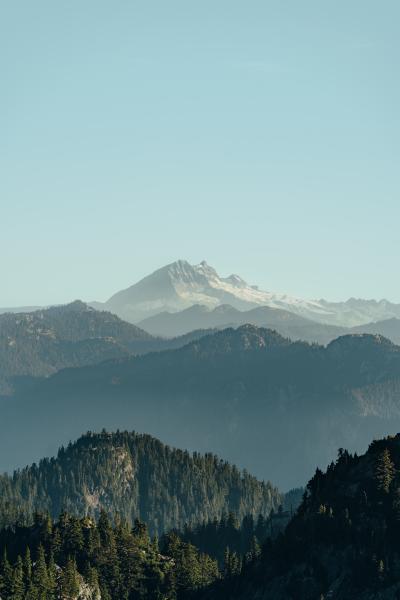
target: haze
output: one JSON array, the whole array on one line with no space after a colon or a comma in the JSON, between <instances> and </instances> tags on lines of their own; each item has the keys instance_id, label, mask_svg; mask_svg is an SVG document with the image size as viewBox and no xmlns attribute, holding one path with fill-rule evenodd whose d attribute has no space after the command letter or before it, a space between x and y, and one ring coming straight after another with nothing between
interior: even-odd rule
<instances>
[{"instance_id":1,"label":"haze","mask_svg":"<svg viewBox=\"0 0 400 600\"><path fill-rule=\"evenodd\" d=\"M235 272L263 288L312 298L383 297L399 302L398 265L399 180L398 176L400 125L398 114L400 87L398 75L400 5L393 1L284 2L188 1L49 2L4 2L0 10L0 62L2 81L0 100L0 263L1 287L0 306L60 303L77 298L102 300L164 264L182 257L195 263L205 258L223 274Z\"/></svg>"}]
</instances>

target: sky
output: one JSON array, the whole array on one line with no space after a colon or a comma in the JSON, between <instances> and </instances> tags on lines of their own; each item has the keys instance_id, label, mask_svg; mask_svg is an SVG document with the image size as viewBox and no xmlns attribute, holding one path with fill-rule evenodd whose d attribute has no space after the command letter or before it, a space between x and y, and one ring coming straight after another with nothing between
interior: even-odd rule
<instances>
[{"instance_id":1,"label":"sky","mask_svg":"<svg viewBox=\"0 0 400 600\"><path fill-rule=\"evenodd\" d=\"M224 276L233 272L264 289L310 298L345 299L349 297L382 298L400 302L399 258L400 196L400 35L400 3L396 0L196 0L67 0L17 0L0 3L0 307L64 303L77 298L102 301L159 267L180 258L196 263L206 260Z\"/></svg>"}]
</instances>

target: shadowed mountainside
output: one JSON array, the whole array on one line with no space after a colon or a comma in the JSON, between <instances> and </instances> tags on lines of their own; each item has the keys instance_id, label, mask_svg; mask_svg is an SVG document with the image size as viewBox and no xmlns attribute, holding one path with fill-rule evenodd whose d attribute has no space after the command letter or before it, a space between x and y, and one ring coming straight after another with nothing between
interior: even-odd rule
<instances>
[{"instance_id":1,"label":"shadowed mountainside","mask_svg":"<svg viewBox=\"0 0 400 600\"><path fill-rule=\"evenodd\" d=\"M11 394L16 387L29 385L32 377L46 377L65 367L77 367L99 363L105 360L127 357L132 354L141 354L151 351L179 347L206 334L201 331L191 332L183 337L167 340L156 338L134 325L125 322L112 313L96 311L79 300L67 305L53 307L28 313L10 313L0 315L0 394Z\"/></svg>"},{"instance_id":2,"label":"shadowed mountainside","mask_svg":"<svg viewBox=\"0 0 400 600\"><path fill-rule=\"evenodd\" d=\"M326 473L317 470L307 487L304 499L296 515L280 538L264 547L259 557L246 567L242 573L215 585L207 593L201 592L195 597L205 600L242 600L251 598L263 600L308 600L319 598L338 600L397 600L400 595L400 557L398 539L400 532L400 434L396 436L374 441L363 456L352 455L341 449L337 460L328 467Z\"/></svg>"},{"instance_id":3,"label":"shadowed mountainside","mask_svg":"<svg viewBox=\"0 0 400 600\"><path fill-rule=\"evenodd\" d=\"M400 348L381 336L363 335L345 336L333 342L326 348L301 342L292 343L275 332L251 325L207 335L179 349L126 358L83 368L64 370L10 399L3 400L0 427L0 468L9 469L53 453L60 444L76 437L86 430L129 428L148 432L176 446L201 451L212 451L263 478L269 477L283 489L303 484L317 465L326 466L341 445L355 451L365 449L369 439L400 429Z\"/></svg>"},{"instance_id":4,"label":"shadowed mountainside","mask_svg":"<svg viewBox=\"0 0 400 600\"><path fill-rule=\"evenodd\" d=\"M202 329L236 327L246 324L250 324L275 330L285 337L295 340L299 340L326 345L338 337L355 333L369 333L386 337L395 343L400 345L400 319L393 318L350 328L342 327L320 323L304 318L286 310L265 306L242 311L228 305L221 305L213 310L201 305L195 305L182 311L173 313L165 312L150 317L137 324L152 335L173 336L181 335L196 329Z\"/></svg>"}]
</instances>

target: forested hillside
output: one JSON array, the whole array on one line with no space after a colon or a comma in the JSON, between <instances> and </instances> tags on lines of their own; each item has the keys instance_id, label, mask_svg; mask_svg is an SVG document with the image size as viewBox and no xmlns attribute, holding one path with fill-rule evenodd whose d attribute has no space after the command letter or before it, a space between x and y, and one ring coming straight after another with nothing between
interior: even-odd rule
<instances>
[{"instance_id":1,"label":"forested hillside","mask_svg":"<svg viewBox=\"0 0 400 600\"><path fill-rule=\"evenodd\" d=\"M120 519L116 519L114 525L103 511L97 523L89 518L78 519L64 512L55 524L48 516L36 515L32 526L18 526L0 533L0 591L2 600L182 600L191 597L195 591L210 584L221 577L216 561L201 553L192 545L184 542L174 534L165 537L160 550L157 538L150 539L146 525L136 520L132 528Z\"/></svg>"},{"instance_id":2,"label":"forested hillside","mask_svg":"<svg viewBox=\"0 0 400 600\"><path fill-rule=\"evenodd\" d=\"M400 554L398 541L400 533L400 434L372 442L365 456L358 456L341 449L336 462L331 464L325 473L318 470L308 484L305 497L297 513L282 536L265 546L260 556L239 575L199 597L211 600L239 600L251 598L282 600L307 600L318 598L341 600L373 600L397 600L400 595Z\"/></svg>"},{"instance_id":3,"label":"forested hillside","mask_svg":"<svg viewBox=\"0 0 400 600\"><path fill-rule=\"evenodd\" d=\"M56 458L43 460L38 464L15 472L12 476L4 475L0 477L0 528L16 521L27 522L34 511L48 511L54 518L65 509L72 514L96 517L102 508L111 514L120 514L130 525L137 518L145 522L152 533L162 533L172 528L183 528L185 524L194 524L219 518L224 514L233 513L240 519L247 515L257 518L259 514L267 516L272 509L277 510L284 498L269 482L264 483L211 454L201 455L168 447L150 436L124 432L111 434L87 434L66 448L61 448Z\"/></svg>"},{"instance_id":4,"label":"forested hillside","mask_svg":"<svg viewBox=\"0 0 400 600\"><path fill-rule=\"evenodd\" d=\"M237 561L237 569L244 561L248 561L251 556L259 553L262 545L270 538L274 539L283 532L294 513L294 506L286 512L281 504L277 511L272 510L268 517L260 515L255 519L252 514L246 515L240 522L234 513L225 514L219 519L201 523L192 527L186 526L183 531L178 531L178 536L183 540L192 544L201 551L217 559L219 565L222 569L227 561L227 554Z\"/></svg>"},{"instance_id":5,"label":"forested hillside","mask_svg":"<svg viewBox=\"0 0 400 600\"><path fill-rule=\"evenodd\" d=\"M11 393L18 382L23 383L20 378L47 376L62 368L94 364L107 359L124 357L152 341L152 336L135 326L124 322L110 313L96 311L81 302L77 301L72 304L40 310L28 313L8 313L0 315L0 394Z\"/></svg>"},{"instance_id":6,"label":"forested hillside","mask_svg":"<svg viewBox=\"0 0 400 600\"><path fill-rule=\"evenodd\" d=\"M184 336L167 340L154 337L134 325L125 322L112 313L104 311L97 311L80 301L76 301L67 305L57 306L26 313L9 313L0 315L0 396L31 385L36 377L46 377L66 367L79 367L99 363L106 360L117 359L139 354L171 348L178 348L205 335L206 331L193 331Z\"/></svg>"},{"instance_id":7,"label":"forested hillside","mask_svg":"<svg viewBox=\"0 0 400 600\"><path fill-rule=\"evenodd\" d=\"M400 589L400 555L398 541L400 529L400 434L372 442L365 456L359 456L339 448L337 460L330 465L325 473L318 469L308 484L301 505L285 529L273 530L285 516L282 510L268 518L245 516L240 524L232 513L216 520L186 528L181 532L169 531L160 538L150 537L146 524L137 519L130 524L117 514L113 519L100 509L98 523L89 515L79 518L63 511L55 523L48 515L36 513L26 525L19 523L0 531L0 589L3 600L54 600L58 598L97 600L143 599L174 600L321 600L398 600ZM80 443L85 444L94 436L86 436Z\"/></svg>"},{"instance_id":8,"label":"forested hillside","mask_svg":"<svg viewBox=\"0 0 400 600\"><path fill-rule=\"evenodd\" d=\"M89 517L79 518L64 512L54 521L46 514L35 513L29 526L18 524L0 532L0 588L3 600L54 600L59 599L78 600L145 599L170 600L192 598L194 593L226 578L228 584L233 575L243 572L261 554L261 544L273 531L284 518L279 513L267 520L260 516L255 522L250 515L244 518L241 527L233 514L192 529L186 528L184 533L169 531L160 540L156 537L151 538L145 524L137 520L131 526L117 515L112 519L102 510L97 521Z\"/></svg>"},{"instance_id":9,"label":"forested hillside","mask_svg":"<svg viewBox=\"0 0 400 600\"><path fill-rule=\"evenodd\" d=\"M175 446L203 452L212 451L264 479L271 479L282 489L303 485L318 465L325 467L335 455L338 447L347 447L352 451L364 451L371 438L400 430L400 348L380 336L364 335L345 336L333 342L326 348L299 342L293 343L274 332L252 326L244 326L208 335L181 348L108 362L101 365L61 371L30 390L2 403L2 418L0 422L0 470L14 468L55 452L59 445L77 437L85 430L129 428L148 432Z\"/></svg>"},{"instance_id":10,"label":"forested hillside","mask_svg":"<svg viewBox=\"0 0 400 600\"><path fill-rule=\"evenodd\" d=\"M400 434L394 436L372 442L365 455L358 456L340 448L337 460L329 466L325 473L318 469L309 483L301 506L284 533L274 541L269 540L258 557L241 572L198 597L209 600L243 600L248 598L283 600L309 600L314 599L357 600L397 600L400 595L400 554L398 540L400 532Z\"/></svg>"}]
</instances>

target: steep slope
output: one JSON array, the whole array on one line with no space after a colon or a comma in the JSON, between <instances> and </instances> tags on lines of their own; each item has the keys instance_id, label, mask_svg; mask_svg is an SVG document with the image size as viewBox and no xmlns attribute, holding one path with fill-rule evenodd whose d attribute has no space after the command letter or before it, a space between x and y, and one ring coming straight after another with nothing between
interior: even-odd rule
<instances>
[{"instance_id":1,"label":"steep slope","mask_svg":"<svg viewBox=\"0 0 400 600\"><path fill-rule=\"evenodd\" d=\"M1 405L0 438L0 470L13 468L54 452L58 446L88 430L131 428L148 432L176 446L201 451L212 451L263 478L269 477L283 489L305 484L317 464L325 467L341 445L357 451L364 449L372 437L400 430L400 348L378 336L344 336L326 348L299 342L293 343L272 331L251 326L243 326L206 336L180 349L104 363L98 366L64 370Z\"/></svg>"},{"instance_id":2,"label":"steep slope","mask_svg":"<svg viewBox=\"0 0 400 600\"><path fill-rule=\"evenodd\" d=\"M398 542L400 530L400 433L395 436L373 442L365 455L359 457L341 449L336 463L332 463L324 474L319 469L307 486L306 494L297 514L293 519L281 539L265 547L261 556L249 566L243 574L214 587L205 594L199 594L199 598L225 600L259 599L290 600L310 600L314 598L329 598L333 600L374 600L397 600L400 595L400 556Z\"/></svg>"},{"instance_id":3,"label":"steep slope","mask_svg":"<svg viewBox=\"0 0 400 600\"><path fill-rule=\"evenodd\" d=\"M54 518L66 509L70 514L98 517L102 508L111 514L119 514L132 525L136 518L145 522L152 532L161 533L171 528L182 528L185 524L212 520L232 511L242 519L247 513L255 517L259 514L268 515L271 509L276 509L284 499L269 482L263 483L212 455L190 454L186 451L170 448L150 436L125 432L110 434L104 432L100 434L87 434L74 443L60 450L56 458L41 460L39 464L16 472L11 478L6 475L0 477L0 527L14 522L23 513L28 516L34 512L48 510Z\"/></svg>"}]
</instances>

